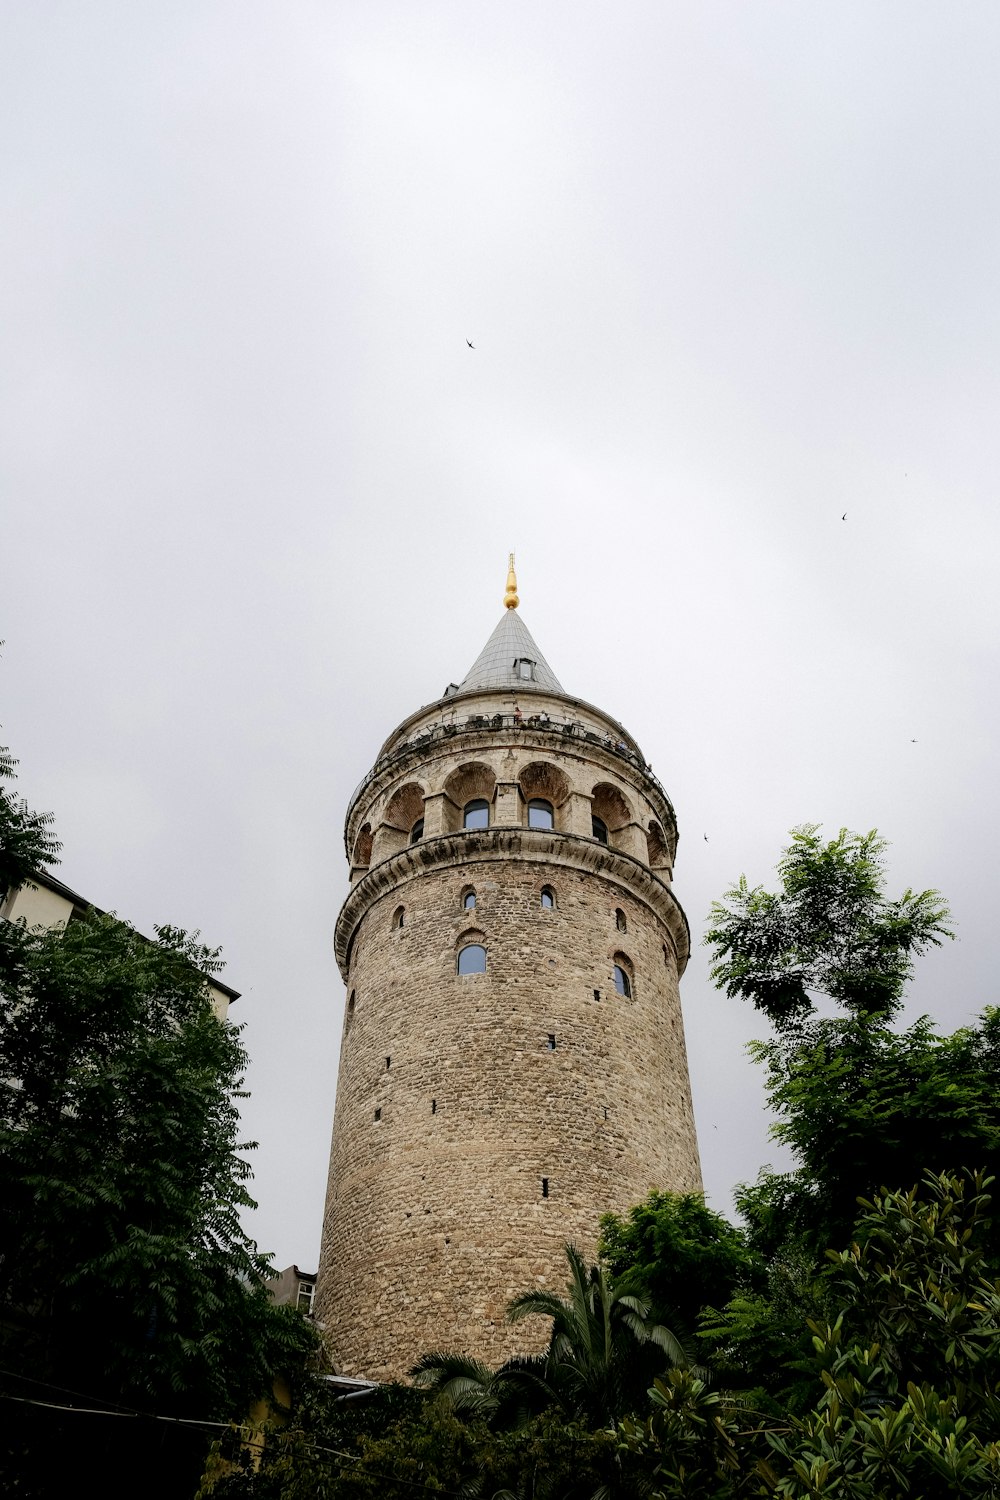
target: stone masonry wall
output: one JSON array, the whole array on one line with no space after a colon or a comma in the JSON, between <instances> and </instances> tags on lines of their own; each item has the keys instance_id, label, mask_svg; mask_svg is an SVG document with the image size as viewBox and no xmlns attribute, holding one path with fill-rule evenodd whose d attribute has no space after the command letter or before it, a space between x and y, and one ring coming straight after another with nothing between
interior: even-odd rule
<instances>
[{"instance_id":1,"label":"stone masonry wall","mask_svg":"<svg viewBox=\"0 0 1000 1500\"><path fill-rule=\"evenodd\" d=\"M400 873L373 890L349 943L348 990L317 1307L338 1370L375 1379L398 1377L427 1349L461 1350L497 1363L516 1351L539 1347L544 1329L504 1323L509 1298L538 1284L562 1292L567 1239L592 1257L603 1211L624 1211L654 1187L687 1190L701 1187L677 983L676 939L622 857L618 879L580 867L581 839L533 835L531 858L498 857L498 833L494 828L440 843L448 858L433 864L399 861ZM468 939L482 943L488 954L485 974L457 975L456 952ZM618 954L633 973L632 998L617 995L611 975ZM555 893L554 910L541 906L543 886ZM465 910L462 896L474 889L475 910Z\"/></svg>"}]
</instances>

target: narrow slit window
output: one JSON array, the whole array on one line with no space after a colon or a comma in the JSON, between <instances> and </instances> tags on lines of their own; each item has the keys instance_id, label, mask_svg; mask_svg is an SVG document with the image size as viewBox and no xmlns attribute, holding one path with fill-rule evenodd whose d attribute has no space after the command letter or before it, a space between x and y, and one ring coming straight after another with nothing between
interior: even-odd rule
<instances>
[{"instance_id":1,"label":"narrow slit window","mask_svg":"<svg viewBox=\"0 0 1000 1500\"><path fill-rule=\"evenodd\" d=\"M432 1115L436 1114L437 1108L437 1103L436 1099L431 1099L431 1111Z\"/></svg>"},{"instance_id":2,"label":"narrow slit window","mask_svg":"<svg viewBox=\"0 0 1000 1500\"><path fill-rule=\"evenodd\" d=\"M391 1057L386 1055L385 1062L387 1072L391 1066Z\"/></svg>"},{"instance_id":3,"label":"narrow slit window","mask_svg":"<svg viewBox=\"0 0 1000 1500\"><path fill-rule=\"evenodd\" d=\"M402 906L398 906L394 914L393 921L393 928L396 930L402 929L405 921L405 908Z\"/></svg>"},{"instance_id":4,"label":"narrow slit window","mask_svg":"<svg viewBox=\"0 0 1000 1500\"><path fill-rule=\"evenodd\" d=\"M617 930L623 933L627 931L627 924L625 914L622 909L616 909L615 916Z\"/></svg>"},{"instance_id":5,"label":"narrow slit window","mask_svg":"<svg viewBox=\"0 0 1000 1500\"><path fill-rule=\"evenodd\" d=\"M546 1176L541 1179L541 1195L544 1199L549 1197L549 1180Z\"/></svg>"},{"instance_id":6,"label":"narrow slit window","mask_svg":"<svg viewBox=\"0 0 1000 1500\"><path fill-rule=\"evenodd\" d=\"M547 1050L555 1050L557 1043L555 1034L548 1034L547 1041Z\"/></svg>"},{"instance_id":7,"label":"narrow slit window","mask_svg":"<svg viewBox=\"0 0 1000 1500\"><path fill-rule=\"evenodd\" d=\"M374 1113L374 1120L377 1122L381 1120L382 1113L381 1108L375 1108Z\"/></svg>"}]
</instances>

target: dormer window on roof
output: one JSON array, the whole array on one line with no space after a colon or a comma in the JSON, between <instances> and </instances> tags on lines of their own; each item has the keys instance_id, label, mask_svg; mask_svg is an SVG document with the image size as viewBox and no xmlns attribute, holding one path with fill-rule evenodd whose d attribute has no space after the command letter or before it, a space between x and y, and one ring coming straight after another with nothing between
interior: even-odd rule
<instances>
[{"instance_id":1,"label":"dormer window on roof","mask_svg":"<svg viewBox=\"0 0 1000 1500\"><path fill-rule=\"evenodd\" d=\"M519 658L515 660L514 667L515 673L518 679L522 681L533 681L535 677L535 662L527 658Z\"/></svg>"}]
</instances>

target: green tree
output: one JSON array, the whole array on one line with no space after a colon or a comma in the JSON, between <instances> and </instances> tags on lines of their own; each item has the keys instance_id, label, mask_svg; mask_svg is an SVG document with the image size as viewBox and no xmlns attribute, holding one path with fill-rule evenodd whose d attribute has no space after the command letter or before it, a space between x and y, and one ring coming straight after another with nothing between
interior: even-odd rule
<instances>
[{"instance_id":1,"label":"green tree","mask_svg":"<svg viewBox=\"0 0 1000 1500\"><path fill-rule=\"evenodd\" d=\"M817 825L805 825L791 832L792 841L777 864L782 888L776 893L749 886L744 876L711 911L711 926L704 941L714 950L713 980L730 995L751 1000L780 1029L794 1026L813 1010L813 994L826 994L857 1016L891 1016L897 1008L915 957L951 934L948 908L936 891L907 891L893 902L885 898L882 857L887 846L874 830L861 836L842 829L835 839L824 844Z\"/></svg>"},{"instance_id":2,"label":"green tree","mask_svg":"<svg viewBox=\"0 0 1000 1500\"><path fill-rule=\"evenodd\" d=\"M114 918L91 913L61 929L28 931L22 922L0 921L0 1356L4 1397L20 1404L0 1457L0 1471L19 1494L53 1493L55 1434L60 1432L72 1470L112 1449L121 1457L125 1424L59 1414L40 1402L92 1408L115 1407L201 1420L241 1417L253 1400L269 1393L275 1375L302 1362L316 1342L311 1327L299 1316L273 1306L262 1282L271 1267L239 1225L251 1172L237 1138L237 1106L246 1060L237 1029L214 1016L206 977L221 968L217 952L166 926L152 942ZM45 823L29 816L3 825L14 834L2 852L3 867L22 877L24 861L52 847ZM205 1448L199 1432L187 1459Z\"/></svg>"},{"instance_id":3,"label":"green tree","mask_svg":"<svg viewBox=\"0 0 1000 1500\"><path fill-rule=\"evenodd\" d=\"M606 1214L602 1219L599 1252L616 1286L641 1298L650 1308L652 1318L688 1335L693 1334L703 1307L722 1308L738 1290L760 1279L759 1267L747 1247L743 1232L706 1206L703 1194L654 1191L625 1215Z\"/></svg>"},{"instance_id":4,"label":"green tree","mask_svg":"<svg viewBox=\"0 0 1000 1500\"><path fill-rule=\"evenodd\" d=\"M992 1500L1000 1491L999 1401L996 1392L1000 1369L1000 1288L990 1256L992 1202L983 1173L929 1175L917 1190L881 1193L865 1206L856 1241L845 1251L830 1253L828 1275L837 1316L832 1322L812 1324L815 1363L821 1384L815 1408L785 1428L767 1433L771 1454L761 1471L772 1492L789 1500L882 1500L886 1497L957 1495Z\"/></svg>"},{"instance_id":5,"label":"green tree","mask_svg":"<svg viewBox=\"0 0 1000 1500\"><path fill-rule=\"evenodd\" d=\"M424 1355L412 1372L420 1386L444 1394L456 1408L489 1417L496 1426L516 1426L548 1408L560 1410L565 1418L598 1428L646 1405L646 1394L654 1376L671 1364L687 1363L687 1353L672 1331L650 1320L647 1303L616 1285L603 1265L589 1266L575 1246L566 1245L570 1276L566 1298L540 1288L523 1294L509 1303L508 1318L513 1322L542 1317L552 1323L548 1346L543 1355L517 1357L493 1372L480 1361L436 1352Z\"/></svg>"},{"instance_id":6,"label":"green tree","mask_svg":"<svg viewBox=\"0 0 1000 1500\"><path fill-rule=\"evenodd\" d=\"M19 885L38 869L58 861L57 855L61 846L51 832L52 814L40 814L30 810L24 801L14 796L10 785L16 778L16 760L6 747L0 746L0 900L10 890Z\"/></svg>"},{"instance_id":7,"label":"green tree","mask_svg":"<svg viewBox=\"0 0 1000 1500\"><path fill-rule=\"evenodd\" d=\"M900 1033L875 1018L817 1018L768 1042L752 1043L751 1052L765 1068L768 1101L778 1117L772 1134L793 1150L798 1170L778 1177L767 1176L740 1196L739 1207L747 1221L752 1244L766 1257L793 1238L820 1251L847 1238L857 1215L856 1200L885 1188L910 1188L927 1171L945 1171L964 1164L1000 1166L1000 1011L989 1007L975 1024L942 1037L925 1016Z\"/></svg>"}]
</instances>

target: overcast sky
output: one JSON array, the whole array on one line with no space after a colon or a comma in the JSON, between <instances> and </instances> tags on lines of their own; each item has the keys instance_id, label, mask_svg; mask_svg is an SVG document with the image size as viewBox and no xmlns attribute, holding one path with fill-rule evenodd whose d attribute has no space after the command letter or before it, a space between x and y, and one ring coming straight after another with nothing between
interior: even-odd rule
<instances>
[{"instance_id":1,"label":"overcast sky","mask_svg":"<svg viewBox=\"0 0 1000 1500\"><path fill-rule=\"evenodd\" d=\"M674 883L697 943L682 989L705 1182L714 1205L779 1153L768 1139L759 1074L743 1051L763 1023L710 988L701 938L709 905L741 875L766 882L792 825L878 827L890 841L889 889L938 887L950 898L961 939L923 961L909 1008L954 1029L994 1000L997 785L1000 163L1000 8L989 3L772 3L398 0L6 4L0 5L0 421L0 718L30 804L56 812L66 883L145 930L172 921L223 947L251 1062L245 1129L257 1140L253 1233L279 1263L316 1267L344 995L331 950L335 917L348 885L341 830L348 799L394 724L466 672L501 614L507 550L517 550L522 616L567 691L605 707L636 735L676 806L681 836Z\"/></svg>"}]
</instances>

